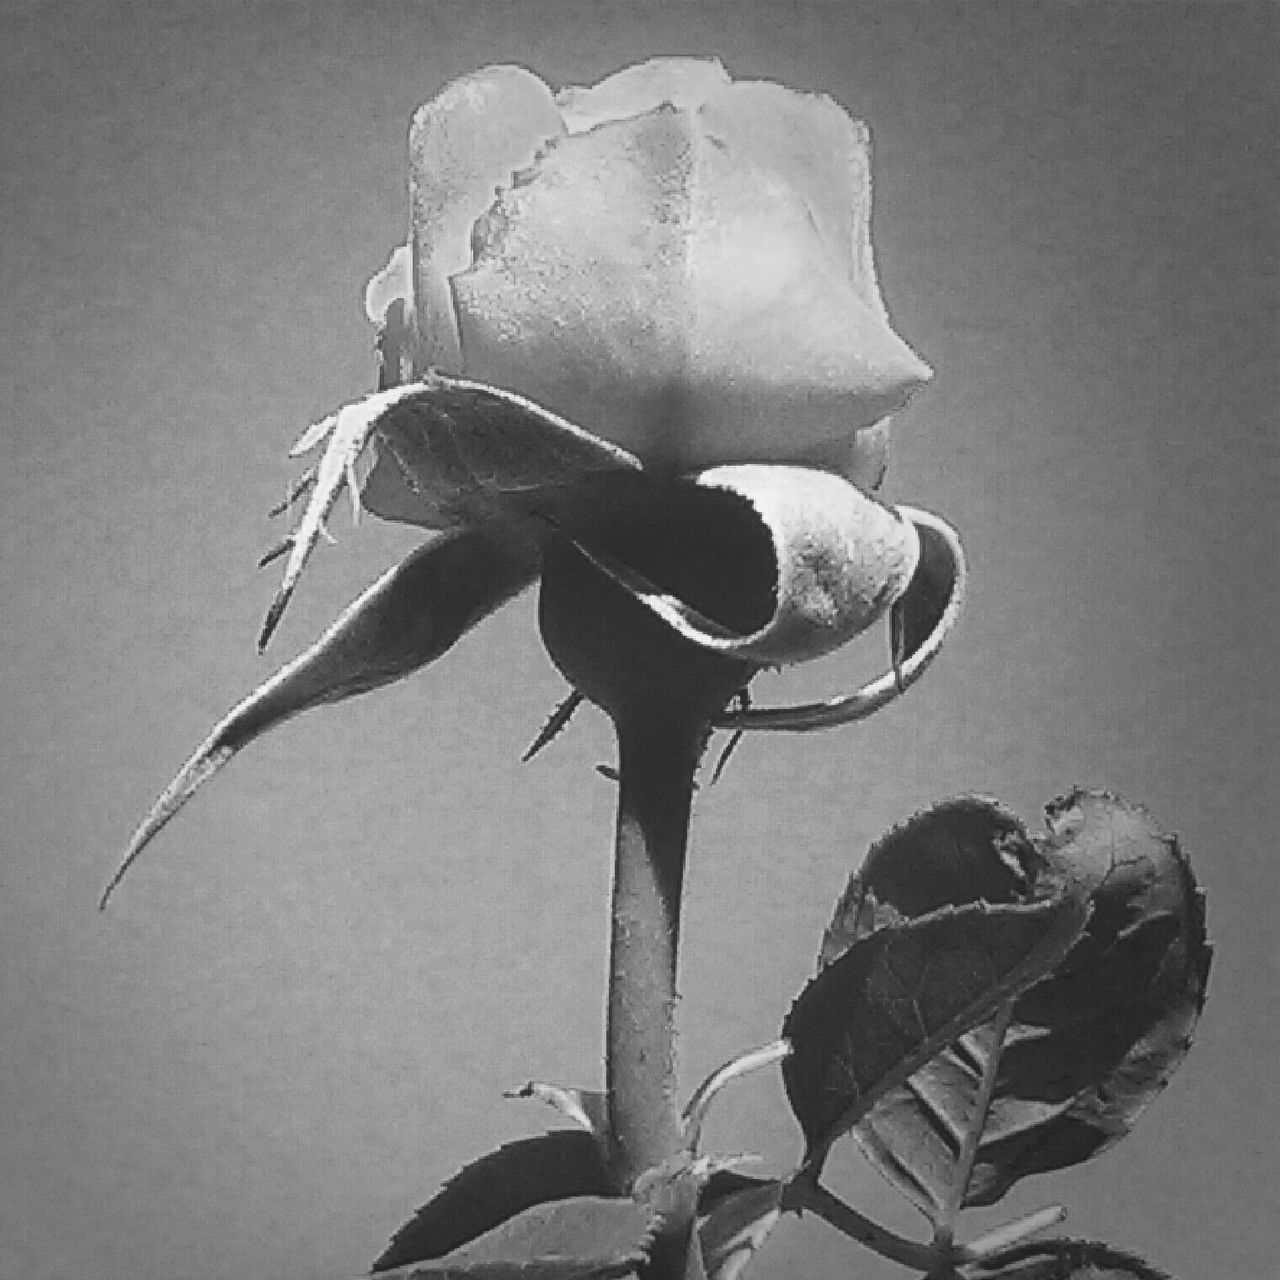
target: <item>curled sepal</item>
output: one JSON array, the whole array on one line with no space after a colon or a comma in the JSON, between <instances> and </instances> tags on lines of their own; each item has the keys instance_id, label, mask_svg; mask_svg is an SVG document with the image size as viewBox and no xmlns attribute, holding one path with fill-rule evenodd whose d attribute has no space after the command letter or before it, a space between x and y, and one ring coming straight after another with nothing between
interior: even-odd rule
<instances>
[{"instance_id":1,"label":"curled sepal","mask_svg":"<svg viewBox=\"0 0 1280 1280\"><path fill-rule=\"evenodd\" d=\"M1170 1276L1138 1257L1119 1251L1104 1243L1080 1240L1054 1239L1030 1245L1025 1245L965 1267L962 1273L966 1280L1171 1280Z\"/></svg>"},{"instance_id":2,"label":"curled sepal","mask_svg":"<svg viewBox=\"0 0 1280 1280\"><path fill-rule=\"evenodd\" d=\"M815 731L865 719L894 700L919 680L934 660L962 611L967 585L967 567L961 543L954 529L936 515L908 506L898 506L897 513L912 523L918 536L919 556L913 575L891 610L895 667L851 693L824 701L776 707L753 707L724 713L714 720L715 727L728 730Z\"/></svg>"},{"instance_id":3,"label":"curled sepal","mask_svg":"<svg viewBox=\"0 0 1280 1280\"><path fill-rule=\"evenodd\" d=\"M497 526L487 526L439 538L418 549L384 575L348 606L322 637L233 708L211 731L157 800L135 832L121 864L101 897L102 906L151 839L173 818L198 789L253 739L304 710L359 694L403 678L443 654L474 625L533 581L539 567L535 546Z\"/></svg>"},{"instance_id":4,"label":"curled sepal","mask_svg":"<svg viewBox=\"0 0 1280 1280\"><path fill-rule=\"evenodd\" d=\"M782 1028L793 1049L782 1068L787 1095L806 1138L805 1170L816 1177L832 1144L855 1125L876 1102L959 1036L988 1017L997 1008L1052 970L1080 935L1088 912L1077 898L1065 894L1055 899L1027 905L991 906L983 902L936 911L915 921L885 927L858 941L811 980L794 1003Z\"/></svg>"},{"instance_id":5,"label":"curled sepal","mask_svg":"<svg viewBox=\"0 0 1280 1280\"><path fill-rule=\"evenodd\" d=\"M371 1269L378 1273L417 1262L444 1257L536 1205L584 1196L609 1197L616 1191L598 1142L582 1130L558 1130L505 1145L464 1167L398 1231Z\"/></svg>"},{"instance_id":6,"label":"curled sepal","mask_svg":"<svg viewBox=\"0 0 1280 1280\"><path fill-rule=\"evenodd\" d=\"M268 611L259 640L260 649L268 642L324 529L324 521L343 489L349 489L364 507L381 517L434 529L448 529L526 514L532 502L554 508L557 494L599 472L638 469L635 457L514 393L457 378L433 375L422 381L390 387L345 406L307 429L290 453L296 457L325 444L308 504L290 539L282 582ZM362 483L356 471L372 451L373 466Z\"/></svg>"},{"instance_id":7,"label":"curled sepal","mask_svg":"<svg viewBox=\"0 0 1280 1280\"><path fill-rule=\"evenodd\" d=\"M759 664L780 665L811 660L839 647L881 618L904 592L916 569L920 547L917 528L907 519L838 476L807 467L747 464L711 468L676 484L660 502L671 510L650 510L647 526L687 524L689 531L678 552L684 560L710 565L715 558L726 584L737 584L737 598L720 608L689 600L659 574L681 569L665 565L650 573L640 558L653 553L635 544L634 527L594 530L581 537L566 529L583 555L682 638L710 652Z\"/></svg>"}]
</instances>

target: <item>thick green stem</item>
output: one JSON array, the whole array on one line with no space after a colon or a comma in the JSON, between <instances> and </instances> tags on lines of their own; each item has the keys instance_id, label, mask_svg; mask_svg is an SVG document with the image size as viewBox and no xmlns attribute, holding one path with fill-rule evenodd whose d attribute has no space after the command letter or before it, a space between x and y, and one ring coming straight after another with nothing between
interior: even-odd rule
<instances>
[{"instance_id":1,"label":"thick green stem","mask_svg":"<svg viewBox=\"0 0 1280 1280\"><path fill-rule=\"evenodd\" d=\"M607 1020L606 1079L617 1170L626 1185L681 1153L683 1142L676 1078L674 1023L682 888L693 782L704 731L702 723L665 708L655 714L624 712L616 717L620 768ZM686 1180L670 1185L659 1206L665 1218L661 1249L653 1255L651 1273L681 1277L696 1204L693 1185Z\"/></svg>"}]
</instances>

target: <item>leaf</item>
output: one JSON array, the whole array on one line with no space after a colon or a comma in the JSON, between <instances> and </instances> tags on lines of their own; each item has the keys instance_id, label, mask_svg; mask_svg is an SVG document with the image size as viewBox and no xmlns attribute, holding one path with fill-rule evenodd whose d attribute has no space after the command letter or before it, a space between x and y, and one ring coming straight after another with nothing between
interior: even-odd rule
<instances>
[{"instance_id":1,"label":"leaf","mask_svg":"<svg viewBox=\"0 0 1280 1280\"><path fill-rule=\"evenodd\" d=\"M537 574L538 556L534 545L513 539L496 529L482 528L442 537L414 551L349 605L319 640L267 680L219 721L165 789L134 833L122 861L100 899L102 907L145 847L207 781L253 740L305 710L363 693L407 676L445 653L465 632L528 585Z\"/></svg>"},{"instance_id":2,"label":"leaf","mask_svg":"<svg viewBox=\"0 0 1280 1280\"><path fill-rule=\"evenodd\" d=\"M1018 819L993 801L972 797L949 801L914 817L875 845L840 902L822 945L824 964L879 928L938 910L943 904L1014 903L1065 888L1093 908L1085 932L1060 966L1016 1000L1005 1027L994 1019L972 1029L879 1100L854 1131L870 1161L937 1224L951 1222L960 1207L995 1203L1019 1177L1088 1159L1124 1135L1182 1058L1202 1002L1209 955L1203 932L1203 907L1184 858L1143 812L1103 793L1078 792L1050 807L1050 837L1033 842Z\"/></svg>"},{"instance_id":3,"label":"leaf","mask_svg":"<svg viewBox=\"0 0 1280 1280\"><path fill-rule=\"evenodd\" d=\"M1172 1280L1169 1276L1137 1257L1124 1253L1098 1242L1058 1239L1019 1247L966 1270L964 1274L972 1280Z\"/></svg>"},{"instance_id":4,"label":"leaf","mask_svg":"<svg viewBox=\"0 0 1280 1280\"><path fill-rule=\"evenodd\" d=\"M1037 904L994 906L983 903L943 909L915 921L887 926L856 942L809 983L793 1005L782 1030L794 1050L782 1067L787 1094L807 1140L805 1166L817 1172L832 1142L849 1130L886 1091L898 1084L950 1042L1053 967L1080 934L1086 912L1078 900L1065 896Z\"/></svg>"},{"instance_id":5,"label":"leaf","mask_svg":"<svg viewBox=\"0 0 1280 1280\"><path fill-rule=\"evenodd\" d=\"M557 1130L506 1145L463 1168L395 1234L390 1244L371 1269L379 1272L426 1260L441 1258L535 1205L578 1197L607 1197L616 1194L596 1138L581 1130Z\"/></svg>"},{"instance_id":6,"label":"leaf","mask_svg":"<svg viewBox=\"0 0 1280 1280\"><path fill-rule=\"evenodd\" d=\"M739 1280L780 1219L785 1184L779 1180L750 1178L737 1173L720 1173L713 1176L700 1197L698 1216L698 1230L707 1280Z\"/></svg>"},{"instance_id":7,"label":"leaf","mask_svg":"<svg viewBox=\"0 0 1280 1280\"><path fill-rule=\"evenodd\" d=\"M343 489L360 487L359 502L381 517L439 529L478 525L525 514L532 498L549 498L595 474L639 469L635 457L516 394L464 380L435 375L424 381L386 388L341 408L307 430L291 452L296 457L326 442L309 502L289 542L289 553L280 587L268 611L259 640L260 649L268 642L324 529L324 521ZM362 485L356 478L356 468L372 452L374 463Z\"/></svg>"},{"instance_id":8,"label":"leaf","mask_svg":"<svg viewBox=\"0 0 1280 1280\"><path fill-rule=\"evenodd\" d=\"M397 1280L618 1280L635 1274L644 1262L658 1220L650 1210L630 1199L581 1196L532 1207L442 1258L407 1265L393 1272Z\"/></svg>"},{"instance_id":9,"label":"leaf","mask_svg":"<svg viewBox=\"0 0 1280 1280\"><path fill-rule=\"evenodd\" d=\"M1073 1164L1097 1155L1125 1136L1184 1059L1204 1002L1212 955L1206 937L1204 902L1184 853L1143 810L1107 793L1078 791L1048 806L1049 837L1037 843L1053 874L1089 892L1094 908L1086 933L1057 972L1022 997L1001 1060L996 1095L966 1204L993 1204L1019 1178Z\"/></svg>"}]
</instances>

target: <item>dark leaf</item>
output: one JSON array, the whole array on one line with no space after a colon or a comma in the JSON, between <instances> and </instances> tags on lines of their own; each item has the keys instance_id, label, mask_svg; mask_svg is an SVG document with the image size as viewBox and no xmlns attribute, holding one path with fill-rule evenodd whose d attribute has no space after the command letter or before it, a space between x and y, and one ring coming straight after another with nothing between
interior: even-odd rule
<instances>
[{"instance_id":1,"label":"dark leaf","mask_svg":"<svg viewBox=\"0 0 1280 1280\"><path fill-rule=\"evenodd\" d=\"M1066 896L1037 904L993 906L985 903L941 910L913 922L887 926L856 942L806 986L788 1015L782 1031L794 1050L782 1067L788 1096L807 1139L806 1164L817 1169L832 1143L858 1121L887 1090L900 1083L946 1045L1051 969L1079 935L1086 911L1078 900Z\"/></svg>"},{"instance_id":2,"label":"dark leaf","mask_svg":"<svg viewBox=\"0 0 1280 1280\"><path fill-rule=\"evenodd\" d=\"M1137 1257L1121 1252L1101 1243L1076 1240L1050 1240L1034 1244L1021 1246L966 1270L965 1274L973 1280L1172 1280L1169 1276Z\"/></svg>"},{"instance_id":3,"label":"dark leaf","mask_svg":"<svg viewBox=\"0 0 1280 1280\"><path fill-rule=\"evenodd\" d=\"M856 1128L856 1137L873 1163L936 1222L950 1219L961 1205L993 1204L1020 1177L1086 1160L1123 1136L1184 1056L1203 997L1209 954L1204 938L1203 903L1176 844L1160 834L1146 813L1104 793L1076 793L1050 807L1048 839L1032 841L1016 818L991 800L970 797L947 802L916 816L875 845L841 901L822 945L824 963L886 924L936 910L942 903L1017 902L1064 890L1091 903L1087 929L1057 970L1021 995L1006 1030L992 1021L974 1028L882 1098ZM993 1092L980 1136L971 1132L985 1084Z\"/></svg>"},{"instance_id":4,"label":"dark leaf","mask_svg":"<svg viewBox=\"0 0 1280 1280\"><path fill-rule=\"evenodd\" d=\"M700 1195L698 1213L698 1231L707 1280L738 1280L765 1242L780 1218L785 1184L779 1180L753 1178L727 1171L712 1176Z\"/></svg>"},{"instance_id":5,"label":"dark leaf","mask_svg":"<svg viewBox=\"0 0 1280 1280\"><path fill-rule=\"evenodd\" d=\"M658 1220L650 1209L630 1199L581 1196L534 1206L443 1258L407 1265L394 1273L398 1280L568 1280L614 1280L633 1275L643 1263Z\"/></svg>"},{"instance_id":6,"label":"dark leaf","mask_svg":"<svg viewBox=\"0 0 1280 1280\"><path fill-rule=\"evenodd\" d=\"M1053 875L1089 892L1094 909L1086 933L1057 972L1020 999L999 1068L996 1096L966 1204L992 1204L1019 1178L1079 1162L1105 1150L1127 1134L1185 1057L1204 1002L1211 955L1205 932L1204 899L1175 840L1162 834L1146 812L1106 793L1078 791L1048 807L1049 836L1038 843Z\"/></svg>"},{"instance_id":7,"label":"dark leaf","mask_svg":"<svg viewBox=\"0 0 1280 1280\"><path fill-rule=\"evenodd\" d=\"M609 1197L615 1192L598 1143L590 1133L577 1130L558 1130L503 1146L462 1169L399 1231L371 1269L376 1273L419 1261L441 1258L535 1205L578 1197Z\"/></svg>"}]
</instances>

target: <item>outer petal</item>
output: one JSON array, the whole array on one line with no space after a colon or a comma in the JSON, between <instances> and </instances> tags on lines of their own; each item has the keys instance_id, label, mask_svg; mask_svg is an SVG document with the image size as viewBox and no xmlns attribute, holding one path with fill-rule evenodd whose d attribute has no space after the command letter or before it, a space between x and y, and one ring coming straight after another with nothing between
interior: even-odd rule
<instances>
[{"instance_id":1,"label":"outer petal","mask_svg":"<svg viewBox=\"0 0 1280 1280\"><path fill-rule=\"evenodd\" d=\"M630 118L668 103L685 110L692 110L730 84L730 77L719 60L682 57L654 58L626 68L588 88L572 86L562 89L555 98L570 133L583 132L603 122Z\"/></svg>"},{"instance_id":2,"label":"outer petal","mask_svg":"<svg viewBox=\"0 0 1280 1280\"><path fill-rule=\"evenodd\" d=\"M844 261L850 281L862 302L882 320L888 322L876 279L870 236L871 195L870 140L866 124L853 119L829 96L802 93L764 80L731 83L707 99L698 112L700 124L707 137L728 148L737 161L774 176L802 200L835 261Z\"/></svg>"},{"instance_id":3,"label":"outer petal","mask_svg":"<svg viewBox=\"0 0 1280 1280\"><path fill-rule=\"evenodd\" d=\"M499 526L490 526L443 538L416 550L359 596L315 644L285 666L228 713L192 755L153 806L131 840L126 855L102 896L102 906L144 848L201 786L255 738L309 708L351 697L403 678L445 653L465 632L533 581L538 569L537 549Z\"/></svg>"},{"instance_id":4,"label":"outer petal","mask_svg":"<svg viewBox=\"0 0 1280 1280\"><path fill-rule=\"evenodd\" d=\"M396 302L402 302L411 315L413 304L413 245L410 239L393 250L385 266L370 279L365 290L364 304L367 317L376 326L380 327L386 324L389 311Z\"/></svg>"},{"instance_id":5,"label":"outer petal","mask_svg":"<svg viewBox=\"0 0 1280 1280\"><path fill-rule=\"evenodd\" d=\"M519 391L571 421L636 453L644 463L678 466L687 460L679 404L688 338L694 325L693 298L686 280L686 245L694 158L689 116L668 107L629 120L606 124L552 146L520 183L506 191L477 229L475 266L453 279L465 368L470 378Z\"/></svg>"},{"instance_id":6,"label":"outer petal","mask_svg":"<svg viewBox=\"0 0 1280 1280\"><path fill-rule=\"evenodd\" d=\"M454 81L413 115L409 141L415 287L419 340L416 362L419 377L430 368L449 373L462 372L448 279L471 262L471 230L479 217L492 203L497 189L510 182L513 171L528 165L544 142L565 132L552 92L538 77L518 66L491 66Z\"/></svg>"},{"instance_id":7,"label":"outer petal","mask_svg":"<svg viewBox=\"0 0 1280 1280\"><path fill-rule=\"evenodd\" d=\"M705 134L701 138L690 250L690 277L696 288L696 335L691 353L686 412L714 457L791 460L825 441L844 438L896 411L932 373L886 323L882 306L849 274L849 258L825 237L803 192L751 163L750 156Z\"/></svg>"},{"instance_id":8,"label":"outer petal","mask_svg":"<svg viewBox=\"0 0 1280 1280\"><path fill-rule=\"evenodd\" d=\"M718 462L800 460L895 411L930 374L851 279L848 253L839 254L818 226L804 196L724 139L704 132L697 116L668 106L561 140L507 192L477 229L475 266L453 280L467 376L515 389L670 473Z\"/></svg>"}]
</instances>

